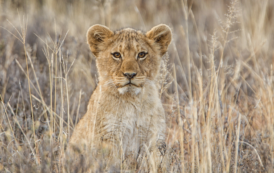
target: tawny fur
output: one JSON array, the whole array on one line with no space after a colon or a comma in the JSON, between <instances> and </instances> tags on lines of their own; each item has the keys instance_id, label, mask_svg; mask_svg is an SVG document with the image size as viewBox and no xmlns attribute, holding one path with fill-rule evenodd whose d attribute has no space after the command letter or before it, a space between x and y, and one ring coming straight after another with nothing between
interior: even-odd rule
<instances>
[{"instance_id":1,"label":"tawny fur","mask_svg":"<svg viewBox=\"0 0 274 173\"><path fill-rule=\"evenodd\" d=\"M121 151L125 155L132 154L137 156L144 146L149 150L152 150L165 142L166 132L166 123L164 111L158 92L157 79L159 72L161 58L166 51L171 40L171 31L169 27L163 24L155 27L146 33L129 28L114 32L102 25L95 25L90 28L87 33L87 40L91 50L96 57L96 62L99 75L99 82L89 101L87 112L79 122L75 128L70 140L69 145L70 150L78 149L82 152L86 152L90 149L96 148L105 144L109 144ZM132 84L127 84L129 80L122 74L127 72L134 72L137 74L131 81ZM137 58L140 51L148 53L144 59ZM114 58L112 53L117 52L121 53L121 58Z\"/></svg>"}]
</instances>

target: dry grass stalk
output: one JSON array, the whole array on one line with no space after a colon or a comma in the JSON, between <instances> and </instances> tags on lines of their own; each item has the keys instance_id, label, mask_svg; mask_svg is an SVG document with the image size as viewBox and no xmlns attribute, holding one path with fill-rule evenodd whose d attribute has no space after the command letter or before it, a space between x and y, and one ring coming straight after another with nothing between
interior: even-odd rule
<instances>
[{"instance_id":1,"label":"dry grass stalk","mask_svg":"<svg viewBox=\"0 0 274 173\"><path fill-rule=\"evenodd\" d=\"M79 172L83 171L98 172L110 171L115 172L143 172L147 171L178 172L273 172L273 147L274 143L273 122L273 54L273 29L274 25L273 2L265 0L260 3L256 1L243 1L231 0L231 2L215 0L201 1L189 1L183 0L179 3L174 1L124 1L67 1L23 0L12 3L7 0L2 0L0 8L0 110L0 171L9 172ZM95 59L88 49L85 38L86 28L95 23L105 24L114 30L128 26L141 29L146 29L159 23L165 23L172 27L174 38L167 55L163 57L161 76L159 76L160 94L166 113L167 125L167 149L160 168L153 166L148 169L144 168L147 162L155 163L149 150L146 157L142 158L142 165L133 167L127 166L127 160L120 155L114 159L104 151L96 158L84 154L79 163L72 163L68 160L62 160L60 156L66 152L67 143L75 125L85 113L88 100L96 85L96 73ZM119 162L119 166L115 166L115 161ZM168 64L174 64L171 69Z\"/></svg>"}]
</instances>

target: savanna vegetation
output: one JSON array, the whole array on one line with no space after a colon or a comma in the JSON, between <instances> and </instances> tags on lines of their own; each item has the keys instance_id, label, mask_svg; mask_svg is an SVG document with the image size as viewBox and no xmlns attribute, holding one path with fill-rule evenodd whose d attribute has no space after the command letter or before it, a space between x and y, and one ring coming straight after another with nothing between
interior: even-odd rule
<instances>
[{"instance_id":1,"label":"savanna vegetation","mask_svg":"<svg viewBox=\"0 0 274 173\"><path fill-rule=\"evenodd\" d=\"M273 76L274 54L274 0L130 0L64 0L60 1L50 0L0 0L0 172L81 172L87 170L94 172L204 172L273 172L274 146L273 120L274 106L274 87ZM164 167L146 169L142 167L129 168L122 160L120 165L112 164L106 154L99 158L83 158L77 163L72 164L68 160L60 158L65 152L70 137L76 124L86 111L88 101L98 81L95 60L86 43L86 31L92 24L103 24L114 30L129 27L146 31L160 23L169 24L173 33L173 39L167 54L163 56L159 83L161 87L159 91L166 112L167 128L167 144Z\"/></svg>"}]
</instances>

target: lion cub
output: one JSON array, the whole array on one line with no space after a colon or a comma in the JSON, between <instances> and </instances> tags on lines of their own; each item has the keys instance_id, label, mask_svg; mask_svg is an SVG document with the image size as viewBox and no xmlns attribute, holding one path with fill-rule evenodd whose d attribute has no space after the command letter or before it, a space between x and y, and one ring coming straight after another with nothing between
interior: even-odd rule
<instances>
[{"instance_id":1,"label":"lion cub","mask_svg":"<svg viewBox=\"0 0 274 173\"><path fill-rule=\"evenodd\" d=\"M87 153L90 149L105 146L111 146L117 154L122 152L125 157L130 154L136 156L142 151L159 152L158 147L165 144L165 136L166 124L164 110L159 97L157 82L157 77L159 73L161 58L166 52L172 38L171 29L166 25L162 24L154 27L146 33L129 28L124 29L117 31L113 31L106 27L101 25L94 25L90 27L87 33L87 41L93 54L96 56L96 60L99 76L99 82L89 101L87 112L79 122L75 128L69 143L69 150L75 150Z\"/></svg>"}]
</instances>

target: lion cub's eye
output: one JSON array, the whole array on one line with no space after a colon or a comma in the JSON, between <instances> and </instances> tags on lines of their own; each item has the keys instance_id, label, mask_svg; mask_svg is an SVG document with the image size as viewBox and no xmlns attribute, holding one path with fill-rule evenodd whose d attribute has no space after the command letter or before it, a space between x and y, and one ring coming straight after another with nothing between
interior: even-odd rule
<instances>
[{"instance_id":1,"label":"lion cub's eye","mask_svg":"<svg viewBox=\"0 0 274 173\"><path fill-rule=\"evenodd\" d=\"M138 54L138 58L142 59L143 58L148 54L145 52L141 52Z\"/></svg>"},{"instance_id":2,"label":"lion cub's eye","mask_svg":"<svg viewBox=\"0 0 274 173\"><path fill-rule=\"evenodd\" d=\"M119 52L115 52L111 54L114 56L112 57L117 58L121 58L121 54Z\"/></svg>"}]
</instances>

